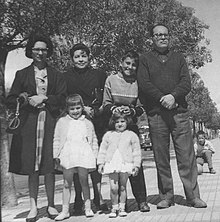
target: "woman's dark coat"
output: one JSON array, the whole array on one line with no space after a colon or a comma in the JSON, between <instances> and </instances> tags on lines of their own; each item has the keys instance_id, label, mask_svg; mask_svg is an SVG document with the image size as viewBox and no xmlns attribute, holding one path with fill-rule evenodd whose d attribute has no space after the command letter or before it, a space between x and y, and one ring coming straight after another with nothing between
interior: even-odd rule
<instances>
[{"instance_id":1,"label":"woman's dark coat","mask_svg":"<svg viewBox=\"0 0 220 222\"><path fill-rule=\"evenodd\" d=\"M31 175L34 171L36 154L36 140L37 118L40 110L28 104L21 107L21 112L24 117L25 121L24 125L18 134L13 135L10 153L10 158L9 171L14 173ZM54 171L53 160L53 138L55 123L66 96L66 85L64 80L61 74L50 66L47 66L47 75L48 79L47 94L48 99L45 103L46 116L44 140L43 143L42 156L40 168L39 173L44 175L50 173ZM16 98L23 92L27 92L29 97L37 94L36 90L36 86L34 70L34 66L31 65L17 72L9 94L6 100L7 107L10 109L14 109L16 105Z\"/></svg>"}]
</instances>

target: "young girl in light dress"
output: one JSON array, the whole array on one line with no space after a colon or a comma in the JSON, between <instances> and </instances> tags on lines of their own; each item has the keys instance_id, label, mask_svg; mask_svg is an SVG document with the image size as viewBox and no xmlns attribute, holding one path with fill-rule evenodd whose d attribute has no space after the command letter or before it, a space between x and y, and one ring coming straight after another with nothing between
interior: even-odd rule
<instances>
[{"instance_id":1,"label":"young girl in light dress","mask_svg":"<svg viewBox=\"0 0 220 222\"><path fill-rule=\"evenodd\" d=\"M91 209L90 190L88 182L88 173L96 169L96 160L98 152L98 146L97 139L92 122L87 118L84 112L84 108L83 101L80 95L76 94L72 94L66 98L66 109L65 116L61 117L58 121L55 128L53 147L55 152L53 154L56 162L62 166L63 170L64 185L63 190L63 199L62 212L54 219L57 221L63 220L70 217L69 210L69 206L71 194L71 188L73 180L73 174L78 172L80 181L82 188L84 198L85 212L86 217L91 217L95 215Z\"/></svg>"},{"instance_id":2,"label":"young girl in light dress","mask_svg":"<svg viewBox=\"0 0 220 222\"><path fill-rule=\"evenodd\" d=\"M129 175L133 175L134 176L138 174L138 170L140 166L141 162L141 150L138 136L134 132L127 129L127 128L132 122L131 118L125 114L123 110L121 112L119 109L115 112L114 112L109 122L110 129L104 136L101 143L97 161L98 167L99 172L105 174L109 174L110 184L110 194L112 205L112 209L109 217L113 218L117 216L117 212L120 217L127 216L125 209L125 204L127 195L126 190L126 186ZM120 200L118 205L118 199ZM120 196L117 194L120 193Z\"/></svg>"}]
</instances>

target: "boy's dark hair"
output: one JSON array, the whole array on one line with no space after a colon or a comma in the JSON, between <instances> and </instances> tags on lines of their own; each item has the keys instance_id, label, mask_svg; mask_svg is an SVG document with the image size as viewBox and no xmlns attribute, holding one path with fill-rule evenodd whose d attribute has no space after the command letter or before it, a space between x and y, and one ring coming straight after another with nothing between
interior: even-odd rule
<instances>
[{"instance_id":1,"label":"boy's dark hair","mask_svg":"<svg viewBox=\"0 0 220 222\"><path fill-rule=\"evenodd\" d=\"M154 31L153 31L155 27L159 26L163 26L163 27L167 28L169 34L169 27L166 25L162 23L157 23L152 26L150 28L149 33L150 31L150 36L153 37L154 33Z\"/></svg>"},{"instance_id":2,"label":"boy's dark hair","mask_svg":"<svg viewBox=\"0 0 220 222\"><path fill-rule=\"evenodd\" d=\"M197 139L199 136L200 135L204 135L205 137L206 133L202 130L199 130L196 134Z\"/></svg>"},{"instance_id":3,"label":"boy's dark hair","mask_svg":"<svg viewBox=\"0 0 220 222\"><path fill-rule=\"evenodd\" d=\"M84 51L89 57L90 53L90 50L85 44L81 43L78 43L74 45L70 50L70 55L72 59L73 56L75 51L80 50Z\"/></svg>"},{"instance_id":4,"label":"boy's dark hair","mask_svg":"<svg viewBox=\"0 0 220 222\"><path fill-rule=\"evenodd\" d=\"M50 57L52 55L53 51L53 45L51 39L43 34L39 33L31 33L28 39L28 41L26 45L26 47L25 54L27 58L31 58L32 60L32 48L34 47L35 43L39 41L42 42L46 43L48 49L47 53L47 57Z\"/></svg>"},{"instance_id":5,"label":"boy's dark hair","mask_svg":"<svg viewBox=\"0 0 220 222\"><path fill-rule=\"evenodd\" d=\"M133 123L132 119L130 115L127 115L122 112L121 112L117 111L119 112L114 112L111 117L109 121L109 130L115 130L115 126L116 120L117 120L120 118L126 119L125 120L127 124L127 128L129 128L129 125L130 127Z\"/></svg>"},{"instance_id":6,"label":"boy's dark hair","mask_svg":"<svg viewBox=\"0 0 220 222\"><path fill-rule=\"evenodd\" d=\"M122 57L121 61L123 61L127 58L130 57L128 58L134 59L137 66L138 66L139 62L139 57L138 53L134 50L129 50L127 51L126 51Z\"/></svg>"}]
</instances>

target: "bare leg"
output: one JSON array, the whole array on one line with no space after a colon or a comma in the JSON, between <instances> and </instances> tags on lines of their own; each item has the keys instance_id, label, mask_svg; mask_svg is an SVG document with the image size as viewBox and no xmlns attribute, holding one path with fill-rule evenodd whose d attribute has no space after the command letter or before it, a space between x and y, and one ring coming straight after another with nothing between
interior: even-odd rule
<instances>
[{"instance_id":1,"label":"bare leg","mask_svg":"<svg viewBox=\"0 0 220 222\"><path fill-rule=\"evenodd\" d=\"M66 170L64 168L63 174L64 180L63 195L63 205L69 205L70 201L71 193L71 188L73 180L73 170L70 169Z\"/></svg>"},{"instance_id":2,"label":"bare leg","mask_svg":"<svg viewBox=\"0 0 220 222\"><path fill-rule=\"evenodd\" d=\"M90 196L90 191L88 179L88 170L84 168L80 167L78 167L78 170L79 178L82 189L84 199L85 207L89 208L90 209L91 209Z\"/></svg>"},{"instance_id":3,"label":"bare leg","mask_svg":"<svg viewBox=\"0 0 220 222\"><path fill-rule=\"evenodd\" d=\"M58 221L59 221L63 220L67 218L69 218L70 215L69 210L69 206L71 194L71 186L72 186L74 170L72 169L64 169L63 172L64 183L63 190L63 197L62 212L54 219Z\"/></svg>"},{"instance_id":4,"label":"bare leg","mask_svg":"<svg viewBox=\"0 0 220 222\"><path fill-rule=\"evenodd\" d=\"M119 178L119 174L117 173L111 173L110 175L109 173L110 185L110 194L112 205L118 205L118 194Z\"/></svg>"},{"instance_id":5,"label":"bare leg","mask_svg":"<svg viewBox=\"0 0 220 222\"><path fill-rule=\"evenodd\" d=\"M128 177L128 173L119 173L120 183L120 195L119 200L120 198L120 203L124 203L125 204L127 196L127 192L126 188Z\"/></svg>"},{"instance_id":6,"label":"bare leg","mask_svg":"<svg viewBox=\"0 0 220 222\"><path fill-rule=\"evenodd\" d=\"M91 209L90 191L88 180L88 170L86 168L78 167L78 170L79 178L82 188L83 195L84 199L85 207L85 213L86 217L93 217L94 215L93 211Z\"/></svg>"}]
</instances>

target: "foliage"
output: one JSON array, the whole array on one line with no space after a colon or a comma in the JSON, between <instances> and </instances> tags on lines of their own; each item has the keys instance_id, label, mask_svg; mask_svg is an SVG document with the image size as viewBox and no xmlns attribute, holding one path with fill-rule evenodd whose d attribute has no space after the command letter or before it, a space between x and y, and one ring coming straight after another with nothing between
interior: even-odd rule
<instances>
[{"instance_id":1,"label":"foliage","mask_svg":"<svg viewBox=\"0 0 220 222\"><path fill-rule=\"evenodd\" d=\"M192 88L190 93L187 98L188 103L189 105L189 109L190 115L193 120L194 121L198 122L202 122L210 126L211 126L211 122L214 114L215 116L217 112L216 104L212 101L208 90L204 85L204 83L197 72L192 72L191 75Z\"/></svg>"},{"instance_id":2,"label":"foliage","mask_svg":"<svg viewBox=\"0 0 220 222\"><path fill-rule=\"evenodd\" d=\"M150 49L151 43L150 34L149 32L152 25L156 23L165 23L169 27L172 37L171 45L174 49L182 51L185 55L190 65L197 68L203 66L205 62L211 62L211 57L210 52L207 48L209 41L204 36L204 30L209 27L194 16L194 12L192 8L182 6L182 4L174 0L137 0L133 1L129 0L124 1L120 0L92 0L88 1L79 1L79 4L74 8L75 12L79 11L76 19L71 18L68 23L62 26L60 31L60 35L53 37L56 44L57 52L53 58L54 63L62 70L70 65L69 50L74 43L83 42L91 47L94 60L98 66L107 70L111 70L116 68L121 57L124 51L132 48L141 53Z\"/></svg>"}]
</instances>

